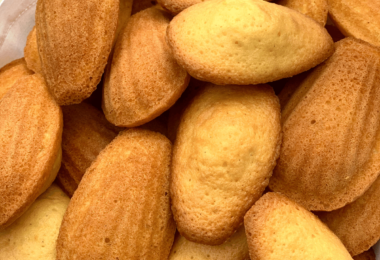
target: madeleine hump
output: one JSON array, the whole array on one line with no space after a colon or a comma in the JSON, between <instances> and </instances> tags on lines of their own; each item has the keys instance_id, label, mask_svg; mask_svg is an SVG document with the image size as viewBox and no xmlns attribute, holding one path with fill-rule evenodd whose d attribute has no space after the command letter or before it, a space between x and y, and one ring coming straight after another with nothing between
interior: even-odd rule
<instances>
[{"instance_id":1,"label":"madeleine hump","mask_svg":"<svg viewBox=\"0 0 380 260\"><path fill-rule=\"evenodd\" d=\"M171 153L171 142L161 134L141 129L129 129L121 132L99 155L94 162L86 172L70 203L63 220L57 243L57 260L108 259L160 260L168 258L175 234L175 225L170 208L169 182Z\"/></svg>"},{"instance_id":2,"label":"madeleine hump","mask_svg":"<svg viewBox=\"0 0 380 260\"><path fill-rule=\"evenodd\" d=\"M244 85L265 83L296 75L317 65L329 57L333 52L334 48L333 41L327 31L315 21L298 12L279 5L260 0L210 0L191 6L175 16L169 24L166 37L175 58L181 66L185 68L192 77L219 85L235 84Z\"/></svg>"},{"instance_id":3,"label":"madeleine hump","mask_svg":"<svg viewBox=\"0 0 380 260\"><path fill-rule=\"evenodd\" d=\"M278 99L269 85L244 86L218 86L209 83L191 102L189 106L182 115L173 151L172 178L171 194L172 198L172 208L178 231L187 239L194 242L212 245L222 244L234 233L242 222L244 215L252 205L261 195L268 183L278 156L281 142L280 108Z\"/></svg>"}]
</instances>

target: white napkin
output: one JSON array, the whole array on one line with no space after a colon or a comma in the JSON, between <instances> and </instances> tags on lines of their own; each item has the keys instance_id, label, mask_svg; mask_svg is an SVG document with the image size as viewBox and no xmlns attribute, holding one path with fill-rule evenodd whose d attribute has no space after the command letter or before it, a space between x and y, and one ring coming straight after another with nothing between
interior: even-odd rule
<instances>
[{"instance_id":1,"label":"white napkin","mask_svg":"<svg viewBox=\"0 0 380 260\"><path fill-rule=\"evenodd\" d=\"M24 56L24 49L28 35L35 23L35 9L37 0L0 0L0 68L14 60Z\"/></svg>"},{"instance_id":2,"label":"white napkin","mask_svg":"<svg viewBox=\"0 0 380 260\"><path fill-rule=\"evenodd\" d=\"M27 37L29 33L32 29L35 23L35 9L37 0L0 0L0 68L14 60L24 56L24 49ZM374 247L377 256L377 260L380 260L380 241Z\"/></svg>"}]
</instances>

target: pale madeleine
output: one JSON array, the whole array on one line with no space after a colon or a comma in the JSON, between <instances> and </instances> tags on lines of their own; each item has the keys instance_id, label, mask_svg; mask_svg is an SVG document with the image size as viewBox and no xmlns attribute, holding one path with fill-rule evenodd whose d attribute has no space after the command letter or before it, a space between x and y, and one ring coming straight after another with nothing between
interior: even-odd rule
<instances>
[{"instance_id":1,"label":"pale madeleine","mask_svg":"<svg viewBox=\"0 0 380 260\"><path fill-rule=\"evenodd\" d=\"M245 213L261 195L268 183L278 155L281 141L280 112L279 102L272 88L268 85L246 86L218 86L209 83L192 101L186 109L181 118L173 153L171 194L172 198L172 208L179 232L190 241L212 245L222 244L233 234L242 222Z\"/></svg>"},{"instance_id":2,"label":"pale madeleine","mask_svg":"<svg viewBox=\"0 0 380 260\"><path fill-rule=\"evenodd\" d=\"M253 207L249 210L244 219L244 223L246 230L249 252L251 260L267 260L292 259L296 260L300 259L315 260L352 260L352 258L338 237L330 230L313 214L283 195L276 193L267 193L257 201Z\"/></svg>"},{"instance_id":3,"label":"pale madeleine","mask_svg":"<svg viewBox=\"0 0 380 260\"><path fill-rule=\"evenodd\" d=\"M318 22L320 25L325 26L327 20L328 12L328 7L327 0L281 0L276 2L277 4L290 8L308 16Z\"/></svg>"},{"instance_id":4,"label":"pale madeleine","mask_svg":"<svg viewBox=\"0 0 380 260\"><path fill-rule=\"evenodd\" d=\"M36 200L26 212L10 226L0 232L0 259L9 260L18 260L22 259L33 260L56 260L56 242L63 217L70 200L68 197L57 185L53 184L40 196Z\"/></svg>"},{"instance_id":5,"label":"pale madeleine","mask_svg":"<svg viewBox=\"0 0 380 260\"><path fill-rule=\"evenodd\" d=\"M296 75L317 65L330 56L334 49L333 42L326 30L313 20L298 12L279 5L260 0L212 0L191 6L173 18L167 30L167 40L178 63L186 69L190 75L198 79L220 85L231 84L243 85L265 83Z\"/></svg>"}]
</instances>

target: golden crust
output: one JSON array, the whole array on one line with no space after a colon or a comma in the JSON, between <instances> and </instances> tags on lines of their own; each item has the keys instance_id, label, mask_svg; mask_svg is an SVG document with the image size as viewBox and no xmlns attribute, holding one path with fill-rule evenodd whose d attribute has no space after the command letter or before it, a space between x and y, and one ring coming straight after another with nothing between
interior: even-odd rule
<instances>
[{"instance_id":1,"label":"golden crust","mask_svg":"<svg viewBox=\"0 0 380 260\"><path fill-rule=\"evenodd\" d=\"M90 105L82 102L81 104L62 107L64 124L62 139L62 148L63 152L62 159L62 165L58 175L58 179L60 184L69 195L71 197L76 189L84 174L87 169L96 158L100 152L102 150L115 138L121 129L112 125L112 124L107 121L102 113Z\"/></svg>"},{"instance_id":2,"label":"golden crust","mask_svg":"<svg viewBox=\"0 0 380 260\"><path fill-rule=\"evenodd\" d=\"M326 59L333 53L334 47L333 42L326 30L313 20L298 12L285 7L259 0L211 0L189 7L173 18L167 30L167 41L171 48L175 58L194 78L220 85L233 84L244 85L265 83L296 75L317 65Z\"/></svg>"},{"instance_id":3,"label":"golden crust","mask_svg":"<svg viewBox=\"0 0 380 260\"><path fill-rule=\"evenodd\" d=\"M346 36L351 36L368 42L376 46L380 46L380 2L371 0L362 0L358 1L354 0L328 0L329 12L331 18L342 33Z\"/></svg>"},{"instance_id":4,"label":"golden crust","mask_svg":"<svg viewBox=\"0 0 380 260\"><path fill-rule=\"evenodd\" d=\"M12 61L0 69L0 100L5 94L15 83L21 77L33 74L33 72L28 69L25 62L24 58L23 58Z\"/></svg>"},{"instance_id":5,"label":"golden crust","mask_svg":"<svg viewBox=\"0 0 380 260\"><path fill-rule=\"evenodd\" d=\"M194 242L212 245L222 244L233 234L242 222L245 213L261 195L268 183L278 155L281 141L280 112L279 102L272 88L268 85L246 86L216 86L209 83L192 101L182 116L173 152L172 177L172 208L178 231L187 239Z\"/></svg>"},{"instance_id":6,"label":"golden crust","mask_svg":"<svg viewBox=\"0 0 380 260\"><path fill-rule=\"evenodd\" d=\"M358 199L342 208L326 213L321 212L317 214L323 222L337 235L349 251L351 255L357 255L367 250L375 244L380 238L380 225L379 221L380 215L380 209L378 201L380 194L380 178L377 178L370 188L360 197Z\"/></svg>"},{"instance_id":7,"label":"golden crust","mask_svg":"<svg viewBox=\"0 0 380 260\"><path fill-rule=\"evenodd\" d=\"M376 260L376 256L372 248L368 249L370 250L364 252L359 255L353 257L354 260Z\"/></svg>"},{"instance_id":8,"label":"golden crust","mask_svg":"<svg viewBox=\"0 0 380 260\"><path fill-rule=\"evenodd\" d=\"M28 68L36 73L38 73L42 74L42 70L41 63L38 51L37 39L36 32L36 27L34 26L27 38L26 47L25 45L24 52L24 57Z\"/></svg>"},{"instance_id":9,"label":"golden crust","mask_svg":"<svg viewBox=\"0 0 380 260\"><path fill-rule=\"evenodd\" d=\"M70 259L137 259L156 260L167 259L171 248L175 233L175 226L170 209L169 183L171 152L171 144L169 140L160 134L140 129L123 131L104 149L86 172L70 203L63 220L57 243L57 260Z\"/></svg>"},{"instance_id":10,"label":"golden crust","mask_svg":"<svg viewBox=\"0 0 380 260\"><path fill-rule=\"evenodd\" d=\"M317 22L322 26L325 26L327 20L328 12L328 7L327 0L281 0L276 3L278 4L289 8L290 8L299 12L313 19Z\"/></svg>"},{"instance_id":11,"label":"golden crust","mask_svg":"<svg viewBox=\"0 0 380 260\"><path fill-rule=\"evenodd\" d=\"M330 211L341 207L355 200L367 190L380 173L380 142L380 111L377 106L380 101L380 49L362 41L351 38L346 38L336 44L336 52L326 62L315 69L306 78L287 103L282 112L283 142L281 153L269 185L271 189L285 194L309 210L315 210Z\"/></svg>"},{"instance_id":12,"label":"golden crust","mask_svg":"<svg viewBox=\"0 0 380 260\"><path fill-rule=\"evenodd\" d=\"M251 260L259 260L264 259L268 260L289 259L300 259L317 260L324 259L345 260L352 259L350 255L340 240L313 214L286 197L278 193L269 192L259 199L246 214L244 221Z\"/></svg>"},{"instance_id":13,"label":"golden crust","mask_svg":"<svg viewBox=\"0 0 380 260\"><path fill-rule=\"evenodd\" d=\"M242 225L226 242L221 245L217 246L213 246L195 243L187 240L185 238L178 234L173 245L170 256L169 255L169 260L187 260L191 259L200 260L249 260L249 254L248 250L247 239L245 233L244 225Z\"/></svg>"},{"instance_id":14,"label":"golden crust","mask_svg":"<svg viewBox=\"0 0 380 260\"><path fill-rule=\"evenodd\" d=\"M8 226L24 213L39 195L48 179L52 170L60 149L62 130L62 113L60 108L51 96L46 87L43 78L37 74L36 75L26 76L19 79L12 88L0 101L0 141L1 145L0 154L0 183L0 196L1 200L0 207L0 230Z\"/></svg>"},{"instance_id":15,"label":"golden crust","mask_svg":"<svg viewBox=\"0 0 380 260\"><path fill-rule=\"evenodd\" d=\"M102 104L103 110L107 119L114 124L118 126L131 127L138 126L150 121L171 107L180 96L187 86L190 78L186 71L180 67L171 55L170 50L165 41L165 32L170 19L167 13L156 8L152 7L136 14L131 17L123 33L116 43L115 50L112 62L108 67L105 75Z\"/></svg>"},{"instance_id":16,"label":"golden crust","mask_svg":"<svg viewBox=\"0 0 380 260\"><path fill-rule=\"evenodd\" d=\"M67 105L79 103L86 98L89 97L99 83L109 56L115 36L118 19L119 5L119 1L115 0L106 0L102 1L94 0L79 1L73 0L41 0L37 1L36 20L37 41L42 68L47 84L52 94L60 105Z\"/></svg>"}]
</instances>

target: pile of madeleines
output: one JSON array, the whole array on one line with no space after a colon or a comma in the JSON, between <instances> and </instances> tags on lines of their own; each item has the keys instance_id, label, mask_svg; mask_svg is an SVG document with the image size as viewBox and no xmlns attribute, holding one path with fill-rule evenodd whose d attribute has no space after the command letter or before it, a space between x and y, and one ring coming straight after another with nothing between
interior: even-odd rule
<instances>
[{"instance_id":1,"label":"pile of madeleines","mask_svg":"<svg viewBox=\"0 0 380 260\"><path fill-rule=\"evenodd\" d=\"M12 62L0 69L0 260L90 260L94 259L199 260L307 260L376 259L372 247L380 238L380 95L380 0L282 0L272 3L261 0L141 0L38 0L35 17L36 25L29 34L23 58Z\"/></svg>"}]
</instances>

